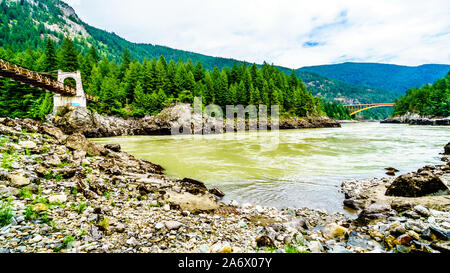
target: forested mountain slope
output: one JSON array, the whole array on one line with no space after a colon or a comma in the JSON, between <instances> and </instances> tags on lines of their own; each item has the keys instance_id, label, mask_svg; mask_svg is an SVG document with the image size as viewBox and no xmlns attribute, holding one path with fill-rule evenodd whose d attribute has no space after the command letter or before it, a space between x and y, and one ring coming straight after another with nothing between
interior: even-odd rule
<instances>
[{"instance_id":1,"label":"forested mountain slope","mask_svg":"<svg viewBox=\"0 0 450 273\"><path fill-rule=\"evenodd\" d=\"M414 67L375 63L352 63L348 63L307 67L296 70L299 71L305 71L314 72L327 77L341 81L358 85L369 86L382 89L395 91L398 94L404 94L406 90L417 87L417 89L427 84L432 84L437 80L446 76L450 69L450 65L438 64L430 64Z\"/></svg>"}]
</instances>

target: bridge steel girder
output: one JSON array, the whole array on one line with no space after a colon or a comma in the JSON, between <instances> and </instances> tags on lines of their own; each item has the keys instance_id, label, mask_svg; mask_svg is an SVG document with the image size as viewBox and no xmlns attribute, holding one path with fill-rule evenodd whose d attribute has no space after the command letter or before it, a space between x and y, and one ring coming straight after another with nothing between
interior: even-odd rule
<instances>
[{"instance_id":1,"label":"bridge steel girder","mask_svg":"<svg viewBox=\"0 0 450 273\"><path fill-rule=\"evenodd\" d=\"M364 111L375 108L384 107L395 107L395 103L383 103L381 104L369 104L351 105L345 105L343 106L347 108L351 111L352 111L350 115L352 116Z\"/></svg>"}]
</instances>

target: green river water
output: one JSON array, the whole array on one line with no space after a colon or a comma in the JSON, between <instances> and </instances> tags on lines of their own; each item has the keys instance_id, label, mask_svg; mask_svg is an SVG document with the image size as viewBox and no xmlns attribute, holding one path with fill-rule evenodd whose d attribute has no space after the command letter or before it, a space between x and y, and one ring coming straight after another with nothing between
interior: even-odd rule
<instances>
[{"instance_id":1,"label":"green river water","mask_svg":"<svg viewBox=\"0 0 450 273\"><path fill-rule=\"evenodd\" d=\"M450 139L450 127L415 126L392 124L364 123L343 124L341 128L295 130L282 130L278 132L247 132L219 135L193 136L136 136L93 139L100 144L117 143L122 146L122 150L165 167L167 176L179 178L190 177L204 182L210 187L218 187L226 193L225 201L232 200L282 208L287 207L307 207L339 212L345 212L342 203L344 196L340 191L340 184L346 180L386 176L384 168L393 167L399 169L401 174L416 170L426 164L439 164L443 147Z\"/></svg>"}]
</instances>

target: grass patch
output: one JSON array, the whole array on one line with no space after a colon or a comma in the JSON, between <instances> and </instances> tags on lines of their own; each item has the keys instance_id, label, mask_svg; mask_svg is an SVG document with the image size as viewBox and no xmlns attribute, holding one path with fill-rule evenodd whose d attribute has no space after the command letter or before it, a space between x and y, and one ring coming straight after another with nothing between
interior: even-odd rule
<instances>
[{"instance_id":1,"label":"grass patch","mask_svg":"<svg viewBox=\"0 0 450 273\"><path fill-rule=\"evenodd\" d=\"M71 164L70 163L66 161L63 161L56 166L59 168L65 168L66 166L70 166Z\"/></svg>"},{"instance_id":2,"label":"grass patch","mask_svg":"<svg viewBox=\"0 0 450 273\"><path fill-rule=\"evenodd\" d=\"M5 226L11 223L11 220L13 216L13 211L10 202L7 202L0 205L0 227L1 227Z\"/></svg>"},{"instance_id":3,"label":"grass patch","mask_svg":"<svg viewBox=\"0 0 450 273\"><path fill-rule=\"evenodd\" d=\"M73 243L74 241L75 243L75 238L71 235L67 235L69 236L66 236L60 247L56 247L55 250L59 252L62 248L63 249L70 247Z\"/></svg>"},{"instance_id":4,"label":"grass patch","mask_svg":"<svg viewBox=\"0 0 450 273\"><path fill-rule=\"evenodd\" d=\"M44 223L49 223L50 221L50 219L46 211L40 211L38 212L34 211L33 206L29 205L26 209L24 215L26 220L32 221L35 220L40 220Z\"/></svg>"},{"instance_id":5,"label":"grass patch","mask_svg":"<svg viewBox=\"0 0 450 273\"><path fill-rule=\"evenodd\" d=\"M309 253L308 251L304 250L299 250L295 245L287 244L285 247L285 252L288 253Z\"/></svg>"},{"instance_id":6,"label":"grass patch","mask_svg":"<svg viewBox=\"0 0 450 273\"><path fill-rule=\"evenodd\" d=\"M0 140L0 147L5 147L6 145L6 143L10 142L10 139L7 137L1 137Z\"/></svg>"},{"instance_id":7,"label":"grass patch","mask_svg":"<svg viewBox=\"0 0 450 273\"><path fill-rule=\"evenodd\" d=\"M18 155L13 152L9 151L7 151L2 154L2 158L0 162L0 167L5 169L9 170L12 168L12 164L14 160L18 158Z\"/></svg>"},{"instance_id":8,"label":"grass patch","mask_svg":"<svg viewBox=\"0 0 450 273\"><path fill-rule=\"evenodd\" d=\"M48 146L45 144L44 144L41 151L41 155L43 155L48 154L50 150Z\"/></svg>"},{"instance_id":9,"label":"grass patch","mask_svg":"<svg viewBox=\"0 0 450 273\"><path fill-rule=\"evenodd\" d=\"M33 195L31 191L31 190L24 189L20 189L18 194L19 198L26 199L34 200L33 199Z\"/></svg>"},{"instance_id":10,"label":"grass patch","mask_svg":"<svg viewBox=\"0 0 450 273\"><path fill-rule=\"evenodd\" d=\"M110 218L106 217L104 218L100 221L99 221L97 225L101 230L106 231L108 230L109 226L109 219Z\"/></svg>"},{"instance_id":11,"label":"grass patch","mask_svg":"<svg viewBox=\"0 0 450 273\"><path fill-rule=\"evenodd\" d=\"M71 208L72 210L77 212L78 214L82 214L87 207L87 203L85 202L81 202L83 203L77 203L79 204L73 203L71 204Z\"/></svg>"},{"instance_id":12,"label":"grass patch","mask_svg":"<svg viewBox=\"0 0 450 273\"><path fill-rule=\"evenodd\" d=\"M53 179L57 181L58 182L62 181L63 179L63 178L62 174L56 174L56 175L52 172L54 171L49 171L49 173L45 174L43 178L47 180L53 180Z\"/></svg>"}]
</instances>

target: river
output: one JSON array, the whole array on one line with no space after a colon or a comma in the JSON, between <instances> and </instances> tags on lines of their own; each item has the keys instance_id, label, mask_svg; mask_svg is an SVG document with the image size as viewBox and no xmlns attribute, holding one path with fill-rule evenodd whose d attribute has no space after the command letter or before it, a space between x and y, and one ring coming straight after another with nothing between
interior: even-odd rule
<instances>
[{"instance_id":1,"label":"river","mask_svg":"<svg viewBox=\"0 0 450 273\"><path fill-rule=\"evenodd\" d=\"M136 136L93 139L100 144L119 143L124 151L163 166L168 176L179 178L190 177L204 182L210 187L217 187L226 193L225 201L232 200L282 208L287 207L306 207L348 214L342 204L344 197L340 190L341 182L350 179L359 179L386 176L384 168L393 167L399 169L401 174L416 170L424 165L439 164L444 145L450 141L450 127L413 126L398 124L383 124L366 122L345 124L340 128L289 130L282 130L278 132L244 132L220 135L192 136Z\"/></svg>"}]
</instances>

